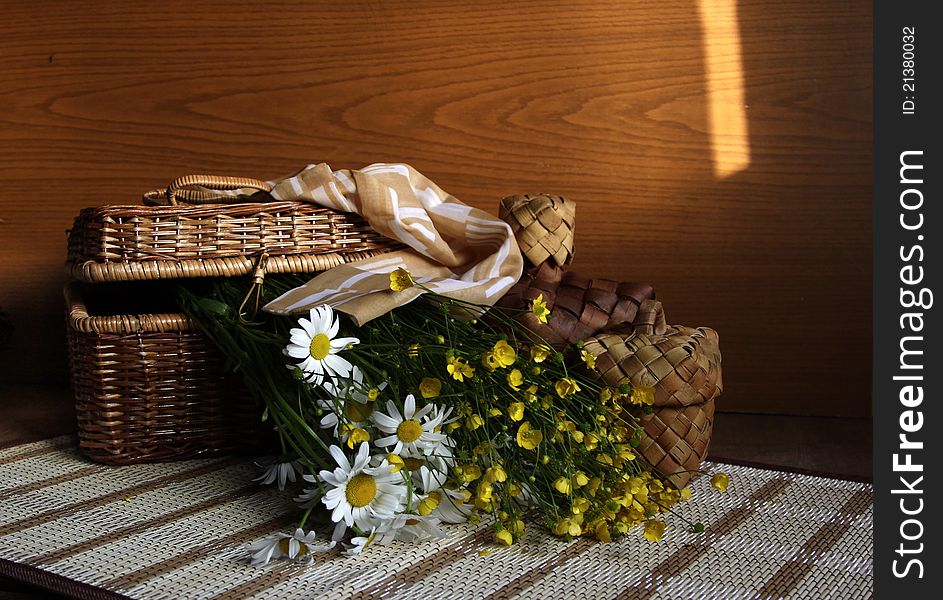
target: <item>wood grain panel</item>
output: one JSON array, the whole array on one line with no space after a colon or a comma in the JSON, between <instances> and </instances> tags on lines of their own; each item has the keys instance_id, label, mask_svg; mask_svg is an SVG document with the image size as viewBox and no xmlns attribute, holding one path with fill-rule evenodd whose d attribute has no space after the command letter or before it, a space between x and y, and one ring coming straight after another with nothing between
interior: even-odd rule
<instances>
[{"instance_id":1,"label":"wood grain panel","mask_svg":"<svg viewBox=\"0 0 943 600\"><path fill-rule=\"evenodd\" d=\"M712 169L703 24L695 0L658 2L458 2L260 3L111 2L5 3L0 48L0 303L17 322L14 343L0 352L0 378L28 381L62 380L65 372L60 293L66 231L75 212L86 205L137 202L141 192L193 171L270 178L320 160L342 168L382 161L406 161L470 204L496 212L498 198L517 192L549 190L578 201L577 268L593 276L651 281L665 303L671 322L713 326L721 332L727 390L721 409L844 415L869 415L870 363L871 6L851 1L742 0L736 4L751 164L738 174L718 180Z\"/></svg>"}]
</instances>

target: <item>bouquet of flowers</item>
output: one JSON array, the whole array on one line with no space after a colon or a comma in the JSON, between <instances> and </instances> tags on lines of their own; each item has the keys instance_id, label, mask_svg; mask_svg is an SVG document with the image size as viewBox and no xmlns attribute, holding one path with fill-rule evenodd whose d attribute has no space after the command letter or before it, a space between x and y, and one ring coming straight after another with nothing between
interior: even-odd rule
<instances>
[{"instance_id":1,"label":"bouquet of flowers","mask_svg":"<svg viewBox=\"0 0 943 600\"><path fill-rule=\"evenodd\" d=\"M637 417L651 410L654 394L652 388L602 385L595 375L595 357L579 344L555 349L524 325L514 310L487 307L440 296L418 283L402 267L389 274L393 294L415 286L426 292L415 301L356 328L325 304L298 319L267 314L258 322L246 323L239 312L241 286L231 280L216 281L205 294L181 290L181 305L219 346L252 393L266 403L263 418L272 423L280 439L282 457L258 479L282 488L301 477L297 501L303 511L297 530L251 546L252 562L259 565L280 557L296 559L343 544L348 554L359 554L371 543L384 544L394 540L419 541L443 536L442 525L490 518L497 545L518 543L526 528L537 524L566 539L585 535L607 542L641 525L642 535L653 542L661 539L666 525L661 516L692 495L689 488L675 489L635 452L643 434ZM303 282L296 275L269 276L262 296L271 298ZM311 527L322 516L334 524L329 543L319 544ZM545 324L550 315L540 296L528 308L533 317ZM720 472L711 480L715 488L725 490L728 477ZM698 532L704 528L677 515Z\"/></svg>"}]
</instances>

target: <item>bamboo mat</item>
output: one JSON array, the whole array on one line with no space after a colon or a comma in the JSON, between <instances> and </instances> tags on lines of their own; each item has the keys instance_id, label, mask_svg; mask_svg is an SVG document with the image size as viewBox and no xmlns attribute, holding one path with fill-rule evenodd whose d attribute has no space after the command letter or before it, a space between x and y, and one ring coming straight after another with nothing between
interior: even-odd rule
<instances>
[{"instance_id":1,"label":"bamboo mat","mask_svg":"<svg viewBox=\"0 0 943 600\"><path fill-rule=\"evenodd\" d=\"M297 517L288 493L252 484L259 469L247 458L220 458L113 468L83 460L70 436L0 449L0 572L80 598L330 598L335 599L578 598L608 599L867 598L872 595L872 490L869 484L732 465L707 465L732 475L727 493L711 491L706 476L693 481L694 500L680 506L686 516L707 526L705 533L691 534L678 518L667 516L669 526L661 543L646 542L637 531L618 542L606 544L584 540L564 543L530 526L521 546L493 548L488 524L448 527L446 539L427 543L372 546L360 557L350 558L333 553L318 555L312 564L277 562L264 567L249 567L244 545L279 530L290 531Z\"/></svg>"}]
</instances>

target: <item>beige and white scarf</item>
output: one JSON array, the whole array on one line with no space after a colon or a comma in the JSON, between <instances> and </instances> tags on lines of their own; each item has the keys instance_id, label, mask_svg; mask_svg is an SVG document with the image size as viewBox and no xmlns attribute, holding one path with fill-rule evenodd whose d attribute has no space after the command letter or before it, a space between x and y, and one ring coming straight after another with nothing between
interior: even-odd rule
<instances>
[{"instance_id":1,"label":"beige and white scarf","mask_svg":"<svg viewBox=\"0 0 943 600\"><path fill-rule=\"evenodd\" d=\"M272 182L271 196L276 200L313 202L338 211L359 213L378 233L405 244L410 248L338 266L318 275L308 283L284 294L266 305L263 310L278 314L299 313L325 303L349 315L360 325L418 297L423 292L415 287L398 292L390 290L390 273L400 267L409 271L416 282L444 296L484 305L493 305L522 276L523 260L513 233L507 224L486 212L466 205L406 164L373 164L359 170L332 170L326 163L308 166L291 176Z\"/></svg>"}]
</instances>

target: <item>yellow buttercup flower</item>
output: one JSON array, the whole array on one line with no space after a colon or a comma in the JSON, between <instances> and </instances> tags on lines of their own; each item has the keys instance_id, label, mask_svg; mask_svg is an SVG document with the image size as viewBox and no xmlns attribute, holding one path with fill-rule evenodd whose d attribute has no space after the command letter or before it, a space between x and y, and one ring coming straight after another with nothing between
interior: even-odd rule
<instances>
[{"instance_id":1,"label":"yellow buttercup flower","mask_svg":"<svg viewBox=\"0 0 943 600\"><path fill-rule=\"evenodd\" d=\"M611 388L607 387L602 387L599 394L599 399L602 404L604 404L610 400L613 396Z\"/></svg>"},{"instance_id":2,"label":"yellow buttercup flower","mask_svg":"<svg viewBox=\"0 0 943 600\"><path fill-rule=\"evenodd\" d=\"M460 477L463 482L468 483L474 481L480 477L481 477L481 470L479 466L474 464L470 464L468 465L461 465L454 468L455 474Z\"/></svg>"},{"instance_id":3,"label":"yellow buttercup flower","mask_svg":"<svg viewBox=\"0 0 943 600\"><path fill-rule=\"evenodd\" d=\"M494 371L496 369L501 367L501 364L496 357L493 351L488 351L483 353L481 359L481 363L484 367L490 371Z\"/></svg>"},{"instance_id":4,"label":"yellow buttercup flower","mask_svg":"<svg viewBox=\"0 0 943 600\"><path fill-rule=\"evenodd\" d=\"M490 483L504 483L507 479L507 473L500 465L487 468L482 479Z\"/></svg>"},{"instance_id":5,"label":"yellow buttercup flower","mask_svg":"<svg viewBox=\"0 0 943 600\"><path fill-rule=\"evenodd\" d=\"M500 416L502 415L502 411L496 407L492 407L494 408L489 409L488 414L489 417L495 417Z\"/></svg>"},{"instance_id":6,"label":"yellow buttercup flower","mask_svg":"<svg viewBox=\"0 0 943 600\"><path fill-rule=\"evenodd\" d=\"M521 519L516 519L507 523L508 529L515 535L519 537L522 536L525 530L525 524Z\"/></svg>"},{"instance_id":7,"label":"yellow buttercup flower","mask_svg":"<svg viewBox=\"0 0 943 600\"><path fill-rule=\"evenodd\" d=\"M418 513L422 516L426 516L433 512L439 505L441 501L441 492L437 491L432 491L424 498L419 502L418 509Z\"/></svg>"},{"instance_id":8,"label":"yellow buttercup flower","mask_svg":"<svg viewBox=\"0 0 943 600\"><path fill-rule=\"evenodd\" d=\"M562 518L554 525L553 532L558 535L562 536L564 535L579 536L582 530L583 516L581 513L567 518Z\"/></svg>"},{"instance_id":9,"label":"yellow buttercup flower","mask_svg":"<svg viewBox=\"0 0 943 600\"><path fill-rule=\"evenodd\" d=\"M643 534L645 538L653 542L657 542L660 541L665 530L665 523L662 521L654 519L650 519L645 521Z\"/></svg>"},{"instance_id":10,"label":"yellow buttercup flower","mask_svg":"<svg viewBox=\"0 0 943 600\"><path fill-rule=\"evenodd\" d=\"M392 472L395 473L400 471L405 465L404 459L398 454L394 453L387 454L387 461L393 468Z\"/></svg>"},{"instance_id":11,"label":"yellow buttercup flower","mask_svg":"<svg viewBox=\"0 0 943 600\"><path fill-rule=\"evenodd\" d=\"M549 347L545 345L535 345L530 348L530 356L532 361L536 363L541 363L553 354L553 350Z\"/></svg>"},{"instance_id":12,"label":"yellow buttercup flower","mask_svg":"<svg viewBox=\"0 0 943 600\"><path fill-rule=\"evenodd\" d=\"M569 494L572 488L571 483L569 479L565 477L560 477L553 482L553 487L559 492L563 494Z\"/></svg>"},{"instance_id":13,"label":"yellow buttercup flower","mask_svg":"<svg viewBox=\"0 0 943 600\"><path fill-rule=\"evenodd\" d=\"M514 402L509 405L508 410L508 414L510 418L514 421L522 421L524 414L525 406L523 402Z\"/></svg>"},{"instance_id":14,"label":"yellow buttercup flower","mask_svg":"<svg viewBox=\"0 0 943 600\"><path fill-rule=\"evenodd\" d=\"M465 419L465 425L467 429L473 431L483 426L484 422L483 418L477 414L473 414Z\"/></svg>"},{"instance_id":15,"label":"yellow buttercup flower","mask_svg":"<svg viewBox=\"0 0 943 600\"><path fill-rule=\"evenodd\" d=\"M611 542L611 535L610 531L605 522L601 522L595 526L594 532L596 539L603 542Z\"/></svg>"},{"instance_id":16,"label":"yellow buttercup flower","mask_svg":"<svg viewBox=\"0 0 943 600\"><path fill-rule=\"evenodd\" d=\"M680 490L680 496L681 500L686 501L690 500L692 496L692 491L690 487L685 487Z\"/></svg>"},{"instance_id":17,"label":"yellow buttercup flower","mask_svg":"<svg viewBox=\"0 0 943 600\"><path fill-rule=\"evenodd\" d=\"M508 344L506 340L499 340L493 348L492 352L501 367L509 367L515 363L517 356L516 350Z\"/></svg>"},{"instance_id":18,"label":"yellow buttercup flower","mask_svg":"<svg viewBox=\"0 0 943 600\"><path fill-rule=\"evenodd\" d=\"M547 324L550 312L546 304L543 299L542 293L532 301L531 311L535 316L540 324Z\"/></svg>"},{"instance_id":19,"label":"yellow buttercup flower","mask_svg":"<svg viewBox=\"0 0 943 600\"><path fill-rule=\"evenodd\" d=\"M470 378L474 375L475 369L470 366L466 360L458 357L451 356L447 358L447 370L452 377L459 382L463 382L465 378Z\"/></svg>"},{"instance_id":20,"label":"yellow buttercup flower","mask_svg":"<svg viewBox=\"0 0 943 600\"><path fill-rule=\"evenodd\" d=\"M655 392L654 388L646 386L635 386L632 391L630 402L637 405L653 405Z\"/></svg>"},{"instance_id":21,"label":"yellow buttercup flower","mask_svg":"<svg viewBox=\"0 0 943 600\"><path fill-rule=\"evenodd\" d=\"M521 371L517 369L513 369L507 376L508 385L516 391L520 389L524 381L523 375Z\"/></svg>"},{"instance_id":22,"label":"yellow buttercup flower","mask_svg":"<svg viewBox=\"0 0 943 600\"><path fill-rule=\"evenodd\" d=\"M543 440L543 433L538 429L534 429L531 425L529 421L525 421L519 428L516 435L516 440L519 446L529 450L532 450L538 446Z\"/></svg>"},{"instance_id":23,"label":"yellow buttercup flower","mask_svg":"<svg viewBox=\"0 0 943 600\"><path fill-rule=\"evenodd\" d=\"M492 500L493 492L493 488L492 484L483 479L479 484L476 491L476 499L480 500L484 502L489 502Z\"/></svg>"},{"instance_id":24,"label":"yellow buttercup flower","mask_svg":"<svg viewBox=\"0 0 943 600\"><path fill-rule=\"evenodd\" d=\"M583 471L579 471L571 477L571 481L574 487L581 487L585 486L589 483L589 479Z\"/></svg>"},{"instance_id":25,"label":"yellow buttercup flower","mask_svg":"<svg viewBox=\"0 0 943 600\"><path fill-rule=\"evenodd\" d=\"M398 268L390 273L390 289L399 292L414 286L414 281L409 272L403 268Z\"/></svg>"},{"instance_id":26,"label":"yellow buttercup flower","mask_svg":"<svg viewBox=\"0 0 943 600\"><path fill-rule=\"evenodd\" d=\"M437 378L430 377L426 377L421 380L419 387L419 390L422 397L427 399L436 397L440 395L442 386L442 382Z\"/></svg>"},{"instance_id":27,"label":"yellow buttercup flower","mask_svg":"<svg viewBox=\"0 0 943 600\"><path fill-rule=\"evenodd\" d=\"M592 450L596 449L600 440L599 436L591 432L584 435L583 443L587 450Z\"/></svg>"},{"instance_id":28,"label":"yellow buttercup flower","mask_svg":"<svg viewBox=\"0 0 943 600\"><path fill-rule=\"evenodd\" d=\"M524 398L526 402L530 403L534 403L537 401L537 397L536 393L538 389L536 385L531 385L524 393Z\"/></svg>"},{"instance_id":29,"label":"yellow buttercup flower","mask_svg":"<svg viewBox=\"0 0 943 600\"><path fill-rule=\"evenodd\" d=\"M494 500L483 500L479 498L475 498L474 503L475 507L484 512L489 513L494 512L496 506Z\"/></svg>"},{"instance_id":30,"label":"yellow buttercup flower","mask_svg":"<svg viewBox=\"0 0 943 600\"><path fill-rule=\"evenodd\" d=\"M724 492L728 488L729 482L729 476L725 473L717 473L712 476L711 481L711 486L719 491Z\"/></svg>"},{"instance_id":31,"label":"yellow buttercup flower","mask_svg":"<svg viewBox=\"0 0 943 600\"><path fill-rule=\"evenodd\" d=\"M352 449L358 444L362 442L368 442L370 439L370 434L366 430L359 428L355 428L351 430L347 443L348 447Z\"/></svg>"},{"instance_id":32,"label":"yellow buttercup flower","mask_svg":"<svg viewBox=\"0 0 943 600\"><path fill-rule=\"evenodd\" d=\"M576 498L571 505L571 512L574 514L578 514L585 513L590 507L590 501L586 498Z\"/></svg>"},{"instance_id":33,"label":"yellow buttercup flower","mask_svg":"<svg viewBox=\"0 0 943 600\"><path fill-rule=\"evenodd\" d=\"M581 358L587 368L591 370L595 370L596 366L596 356L590 353L585 350L581 350Z\"/></svg>"},{"instance_id":34,"label":"yellow buttercup flower","mask_svg":"<svg viewBox=\"0 0 943 600\"><path fill-rule=\"evenodd\" d=\"M576 381L569 377L565 377L557 381L554 385L556 391L561 398L562 398L580 391L581 389L576 382Z\"/></svg>"},{"instance_id":35,"label":"yellow buttercup flower","mask_svg":"<svg viewBox=\"0 0 943 600\"><path fill-rule=\"evenodd\" d=\"M511 532L506 529L502 529L494 534L494 538L495 542L501 545L505 546L509 546L513 544L513 537Z\"/></svg>"}]
</instances>

